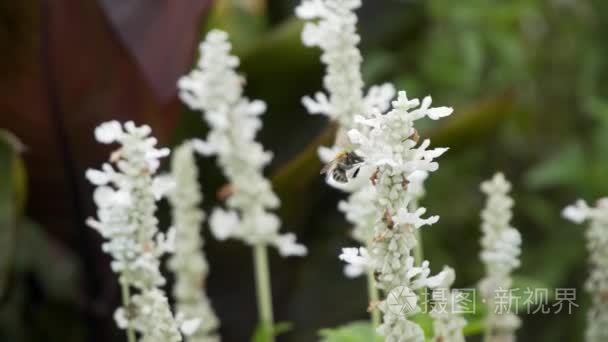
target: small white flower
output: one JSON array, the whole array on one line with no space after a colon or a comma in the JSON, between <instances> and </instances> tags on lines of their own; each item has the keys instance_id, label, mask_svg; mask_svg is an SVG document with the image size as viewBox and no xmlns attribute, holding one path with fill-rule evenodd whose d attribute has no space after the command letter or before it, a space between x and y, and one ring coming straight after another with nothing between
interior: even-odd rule
<instances>
[{"instance_id":1,"label":"small white flower","mask_svg":"<svg viewBox=\"0 0 608 342\"><path fill-rule=\"evenodd\" d=\"M123 135L123 131L122 127L118 121L109 121L98 126L95 130L95 136L97 140L102 143L108 144L119 141Z\"/></svg>"},{"instance_id":2,"label":"small white flower","mask_svg":"<svg viewBox=\"0 0 608 342\"><path fill-rule=\"evenodd\" d=\"M591 210L587 204L583 200L579 200L573 205L567 206L562 213L563 217L573 222L578 224L583 223L586 219L590 217Z\"/></svg>"},{"instance_id":3,"label":"small white flower","mask_svg":"<svg viewBox=\"0 0 608 342\"><path fill-rule=\"evenodd\" d=\"M277 239L273 242L279 251L280 255L287 257L288 256L305 256L307 253L307 248L303 245L296 242L296 235L292 233L289 233L278 236Z\"/></svg>"},{"instance_id":4,"label":"small white flower","mask_svg":"<svg viewBox=\"0 0 608 342\"><path fill-rule=\"evenodd\" d=\"M357 277L365 273L368 269L370 265L369 255L367 251L363 246L359 248L343 248L342 252L339 256L339 259L345 261L347 264L344 270L346 275L351 278Z\"/></svg>"},{"instance_id":5,"label":"small white flower","mask_svg":"<svg viewBox=\"0 0 608 342\"><path fill-rule=\"evenodd\" d=\"M105 172L93 169L88 169L86 172L86 177L92 184L97 185L106 185L111 179L111 177L107 174Z\"/></svg>"},{"instance_id":6,"label":"small white flower","mask_svg":"<svg viewBox=\"0 0 608 342\"><path fill-rule=\"evenodd\" d=\"M231 236L233 236L239 228L240 221L237 213L233 211L228 211L218 208L213 211L210 218L210 225L213 235L219 240L225 240Z\"/></svg>"},{"instance_id":7,"label":"small white flower","mask_svg":"<svg viewBox=\"0 0 608 342\"><path fill-rule=\"evenodd\" d=\"M409 225L419 228L425 225L431 225L437 223L439 220L439 216L432 216L428 218L424 219L421 216L426 212L425 208L421 207L412 212L405 208L400 208L397 215L393 217L393 221L398 224Z\"/></svg>"},{"instance_id":8,"label":"small white flower","mask_svg":"<svg viewBox=\"0 0 608 342\"><path fill-rule=\"evenodd\" d=\"M414 171L407 177L408 183L408 189L415 197L417 199L423 198L425 194L425 190L424 183L428 177L429 173L426 171Z\"/></svg>"},{"instance_id":9,"label":"small white flower","mask_svg":"<svg viewBox=\"0 0 608 342\"><path fill-rule=\"evenodd\" d=\"M180 330L184 335L189 336L193 335L199 328L201 325L201 320L199 319L192 319L188 320L184 320L180 326Z\"/></svg>"},{"instance_id":10,"label":"small white flower","mask_svg":"<svg viewBox=\"0 0 608 342\"><path fill-rule=\"evenodd\" d=\"M175 187L176 183L173 177L169 176L160 176L153 179L152 189L155 199L159 200L171 191Z\"/></svg>"}]
</instances>

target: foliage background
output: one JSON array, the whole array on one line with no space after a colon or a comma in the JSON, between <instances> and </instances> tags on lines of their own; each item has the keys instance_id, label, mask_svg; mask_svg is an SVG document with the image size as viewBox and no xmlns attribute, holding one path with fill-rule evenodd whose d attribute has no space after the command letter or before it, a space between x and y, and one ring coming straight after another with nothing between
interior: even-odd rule
<instances>
[{"instance_id":1,"label":"foliage background","mask_svg":"<svg viewBox=\"0 0 608 342\"><path fill-rule=\"evenodd\" d=\"M351 245L348 225L335 207L343 195L326 187L319 175L314 146L331 140L332 128L323 118L306 115L299 98L321 88L322 69L317 51L304 48L298 39L302 23L292 17L295 0L189 1L132 1L129 7L112 0L84 2L39 0L0 2L0 127L15 134L27 148L21 152L3 132L0 164L0 341L120 341L123 337L110 318L119 298L115 279L99 246L100 238L82 223L92 212L89 187L83 179L84 169L102 163L108 151L92 141L92 128L100 122L112 118L150 124L164 144L177 144L185 138L204 135L206 129L197 115L186 110L175 97L174 82L195 60L196 42L210 26L229 30L248 82L247 95L267 101L269 108L260 139L276 156L268 172L283 203L280 213L286 230L294 230L311 251L307 259L284 259L271 255L275 310L279 320L293 322L293 330L280 339L295 342L316 340L317 330L366 318L365 280L346 280L337 257L341 247ZM434 145L452 147L442 159L440 171L430 178L425 206L441 216L440 223L423 232L425 253L436 272L445 263L457 268L457 287L472 286L484 272L478 259L479 211L484 202L477 185L501 169L513 183L516 202L514 224L524 236L523 265L517 272L518 287L575 287L581 307L572 315L523 315L524 326L518 334L521 341L581 341L587 300L581 287L586 275L583 230L560 218L560 209L580 197L591 201L608 193L607 168L608 135L607 66L608 3L601 0L424 0L367 0L360 11L364 77L367 85L389 80L416 98L432 93L435 103L454 106L455 114L444 123L421 128L422 135L431 137ZM207 288L221 319L224 341L245 341L251 336L256 320L250 251L237 242L218 243L205 233L212 272ZM215 192L224 182L212 160L201 160L206 209L216 206ZM159 211L165 226L169 222L165 206Z\"/></svg>"}]
</instances>

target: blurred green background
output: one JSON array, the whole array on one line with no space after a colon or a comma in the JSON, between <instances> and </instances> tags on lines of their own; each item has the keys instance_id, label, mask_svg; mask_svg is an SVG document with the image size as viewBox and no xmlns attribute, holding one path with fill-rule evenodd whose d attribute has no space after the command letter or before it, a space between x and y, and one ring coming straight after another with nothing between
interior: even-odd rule
<instances>
[{"instance_id":1,"label":"blurred green background","mask_svg":"<svg viewBox=\"0 0 608 342\"><path fill-rule=\"evenodd\" d=\"M0 142L0 341L121 341L124 335L114 327L111 316L118 301L117 283L99 246L100 238L82 222L94 213L83 171L104 161L108 151L92 141L92 127L109 118L151 124L163 143L171 146L191 137L202 137L207 131L198 113L190 113L177 100L174 87L176 77L189 69L196 57L195 44L211 26L228 30L247 80L247 95L269 103L259 138L276 155L268 173L283 204L280 212L285 230L294 231L310 249L305 259L280 259L274 252L271 257L276 320L293 322L293 329L280 340L298 342L317 340L318 330L366 318L366 285L364 279L350 280L343 276L339 248L352 245L349 226L335 207L344 195L327 187L318 173L316 146L331 142L333 128L323 117L306 115L299 98L321 89L322 68L317 50L303 47L300 41L301 22L292 16L297 0L185 1L180 5L140 1L129 9L111 0L83 2L42 1L0 2ZM423 231L424 251L435 272L447 263L457 270L456 287L472 287L484 273L479 258L479 213L484 203L478 184L500 169L512 181L515 204L514 224L523 235L522 267L515 273L517 287L576 288L579 307L573 314L521 315L524 325L518 333L519 341L582 341L588 299L581 287L587 274L584 230L561 219L560 210L579 197L592 201L608 193L608 91L606 77L608 70L608 2L601 0L366 0L359 12L364 79L367 85L390 81L413 97L433 96L434 104L454 106L456 112L449 119L418 128L436 146L451 147L440 160L440 170L430 177L423 205L442 217L439 223ZM217 242L205 231L211 271L207 290L219 315L224 341L247 341L252 334L256 317L250 250L238 242ZM200 160L206 210L218 204L215 194L224 182L213 160ZM170 223L165 204L160 211L164 228ZM7 131L17 136L26 147L21 149Z\"/></svg>"}]
</instances>

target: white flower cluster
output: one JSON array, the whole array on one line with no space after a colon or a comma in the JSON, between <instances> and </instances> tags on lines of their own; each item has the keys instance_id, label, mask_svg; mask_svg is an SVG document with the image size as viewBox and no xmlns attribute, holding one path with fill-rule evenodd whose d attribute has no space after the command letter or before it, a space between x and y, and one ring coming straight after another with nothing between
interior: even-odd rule
<instances>
[{"instance_id":1,"label":"white flower cluster","mask_svg":"<svg viewBox=\"0 0 608 342\"><path fill-rule=\"evenodd\" d=\"M154 342L181 341L181 336L168 304L167 299L160 287L166 283L160 271L160 256L173 250L174 229L170 229L166 236L158 230L158 221L155 216L156 202L174 185L170 179L154 177L159 165L159 158L167 156L170 152L167 148L156 149L157 139L150 137L151 129L147 126L138 127L132 122L127 122L123 126L114 120L100 125L95 131L96 140L105 144L119 143L121 147L111 154L110 163L104 163L101 170L88 169L86 175L90 182L97 186L94 192L94 200L97 206L97 219L89 218L86 223L96 230L107 240L101 248L113 257L111 265L113 271L120 275L119 281L124 287L137 289L138 293L133 296L129 306L119 308L115 315L118 325L122 328L132 327L141 333L141 341Z\"/></svg>"},{"instance_id":2,"label":"white flower cluster","mask_svg":"<svg viewBox=\"0 0 608 342\"><path fill-rule=\"evenodd\" d=\"M592 300L592 305L588 314L588 321L586 331L586 342L593 342L608 341L608 196L598 200L595 208L590 207L582 200L577 201L575 205L566 207L563 212L563 216L576 223L582 223L587 220L591 222L586 233L587 243L587 247L589 251L589 262L591 266L591 272L586 283L586 290L591 294Z\"/></svg>"},{"instance_id":3,"label":"white flower cluster","mask_svg":"<svg viewBox=\"0 0 608 342\"><path fill-rule=\"evenodd\" d=\"M283 256L295 255L301 256L307 253L305 246L297 243L294 234L279 235L280 221L276 215L267 210L279 207L279 200L272 190L270 182L264 178L262 171L272 158L272 154L264 150L262 146L253 139L262 125L260 117L265 110L265 103L259 100L251 101L242 96L244 79L238 75L235 70L239 63L238 58L230 54L231 46L226 32L214 30L209 33L200 47L200 58L197 68L179 81L180 98L193 109L203 111L205 119L211 128L206 141L196 142L195 149L205 155L216 155L225 175L229 179L232 192L226 202L229 210L215 209L210 218L211 230L218 239L237 238L251 245L264 244L274 244Z\"/></svg>"},{"instance_id":4,"label":"white flower cluster","mask_svg":"<svg viewBox=\"0 0 608 342\"><path fill-rule=\"evenodd\" d=\"M413 122L426 116L434 120L451 114L452 109L446 107L430 108L431 100L429 96L421 102L417 99L409 100L403 90L392 104L394 108L385 114L376 111L367 118L356 116L355 121L366 127L360 130L354 129L347 133L351 141L357 147L356 152L365 159L366 167L373 169L370 179L375 190L371 204L374 208L375 216L373 223L373 240L369 251L362 250L359 255L347 249L342 256L343 260L353 263L354 267L365 265L373 270L380 289L384 290L388 296L378 305L383 314L383 321L378 330L388 342L395 341L424 341L424 336L421 328L408 320L408 316L420 311L414 291L424 287L433 288L443 283L446 272L430 278L429 261L423 261L419 267L414 265L413 249L417 244L415 230L425 225L430 225L439 221L437 216L423 218L426 208L410 209L410 204L416 201L420 193L420 188L409 188L412 178L423 179L418 172L432 172L438 170L438 164L433 160L448 150L444 148L427 149L431 143L428 139L419 144ZM389 299L399 301L407 300L409 304L405 312L392 310Z\"/></svg>"},{"instance_id":5,"label":"white flower cluster","mask_svg":"<svg viewBox=\"0 0 608 342\"><path fill-rule=\"evenodd\" d=\"M173 223L175 230L175 252L168 262L168 268L175 273L175 284L173 290L173 294L176 301L176 316L185 321L198 319L200 324L186 339L190 342L212 342L220 340L216 333L219 322L205 293L205 282L210 269L202 249L204 242L201 235L201 226L205 217L204 213L199 207L202 201L202 197L198 180L198 171L191 144L187 142L174 150L172 158L172 177L175 181L175 188L169 194L169 198L172 208Z\"/></svg>"},{"instance_id":6,"label":"white flower cluster","mask_svg":"<svg viewBox=\"0 0 608 342\"><path fill-rule=\"evenodd\" d=\"M340 202L338 208L346 214L346 219L354 225L353 234L354 239L366 246L373 238L373 228L377 217L376 213L377 208L369 204L374 202L376 194L376 190L373 184L365 184L349 196L348 200ZM419 170L413 172L407 177L408 183L408 191L411 193L413 201L409 204L415 204L414 202L419 199L424 195L424 182L428 176L428 172ZM357 248L345 248L339 259L349 262L344 269L345 275L352 278L360 276L370 269L365 263L347 261ZM361 179L369 182L370 173L367 171L361 171Z\"/></svg>"},{"instance_id":7,"label":"white flower cluster","mask_svg":"<svg viewBox=\"0 0 608 342\"><path fill-rule=\"evenodd\" d=\"M362 59L358 46L360 38L356 31L357 17L354 11L361 6L361 0L347 1L325 0L304 0L296 9L296 15L307 22L302 33L302 39L305 45L319 47L323 52L320 60L326 65L326 73L323 80L327 94L318 91L313 97L303 97L303 103L310 114L322 114L340 123L334 147L319 147L319 157L325 164L334 159L337 154L351 146L345 135L347 131L357 126L353 117L377 110L386 112L395 93L394 87L390 84L371 87L364 97L364 85L360 71ZM353 237L364 246L371 241L372 229L375 218L374 208L370 204L375 192L373 186L366 181L369 176L363 169L358 179L345 184L333 182L331 177L327 178L329 185L350 193L348 200L340 202L338 207L345 215L347 220L353 224ZM348 277L356 277L363 272L364 268L346 265L345 272Z\"/></svg>"},{"instance_id":8,"label":"white flower cluster","mask_svg":"<svg viewBox=\"0 0 608 342\"><path fill-rule=\"evenodd\" d=\"M481 229L483 234L481 241L482 249L480 256L486 268L486 275L479 285L480 292L489 306L489 316L486 323L489 328L491 341L511 341L515 339L514 332L520 325L520 321L516 314L512 313L497 314L500 310L495 310L496 292L500 290L509 290L512 284L511 272L520 265L519 256L521 252L521 237L519 232L510 225L512 214L513 199L508 196L511 186L502 173L498 173L490 180L482 183L481 189L488 197L486 205L481 215L482 219Z\"/></svg>"},{"instance_id":9,"label":"white flower cluster","mask_svg":"<svg viewBox=\"0 0 608 342\"><path fill-rule=\"evenodd\" d=\"M307 46L316 46L322 49L321 61L327 66L323 82L330 96L321 92L315 93L314 98L308 97L303 97L303 103L311 114L322 114L339 122L341 126L347 130L353 128L355 115L361 115L375 108L382 111L388 109L389 103L395 92L393 86L389 84L371 87L367 95L363 96L363 82L360 70L362 59L361 54L357 47L360 38L356 31L357 16L354 11L361 6L361 0L304 0L296 9L296 14L299 18L316 22L307 22L302 33L303 43Z\"/></svg>"},{"instance_id":10,"label":"white flower cluster","mask_svg":"<svg viewBox=\"0 0 608 342\"><path fill-rule=\"evenodd\" d=\"M132 296L131 301L131 307L117 310L115 314L115 318L120 328L125 329L130 325L137 331L141 333L140 342L182 341L181 336L177 328L177 324L171 312L167 297L162 289L153 288ZM136 308L136 313L131 312L132 308ZM182 330L185 330L182 325Z\"/></svg>"},{"instance_id":11,"label":"white flower cluster","mask_svg":"<svg viewBox=\"0 0 608 342\"><path fill-rule=\"evenodd\" d=\"M455 279L455 273L453 269L448 267L444 267L444 271L446 276L442 283L433 290L431 295L434 306L430 313L433 320L434 336L433 341L454 342L466 342L462 331L466 324L466 320L462 316L458 314L461 310L458 294L454 291L450 289Z\"/></svg>"}]
</instances>

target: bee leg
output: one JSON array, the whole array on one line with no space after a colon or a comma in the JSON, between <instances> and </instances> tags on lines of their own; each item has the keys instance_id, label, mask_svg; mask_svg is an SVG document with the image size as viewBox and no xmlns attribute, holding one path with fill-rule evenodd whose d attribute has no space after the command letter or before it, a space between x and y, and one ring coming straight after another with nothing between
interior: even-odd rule
<instances>
[{"instance_id":1,"label":"bee leg","mask_svg":"<svg viewBox=\"0 0 608 342\"><path fill-rule=\"evenodd\" d=\"M342 169L338 168L335 168L332 173L332 177L338 182L342 183L346 183L347 182L347 178L346 171Z\"/></svg>"}]
</instances>

